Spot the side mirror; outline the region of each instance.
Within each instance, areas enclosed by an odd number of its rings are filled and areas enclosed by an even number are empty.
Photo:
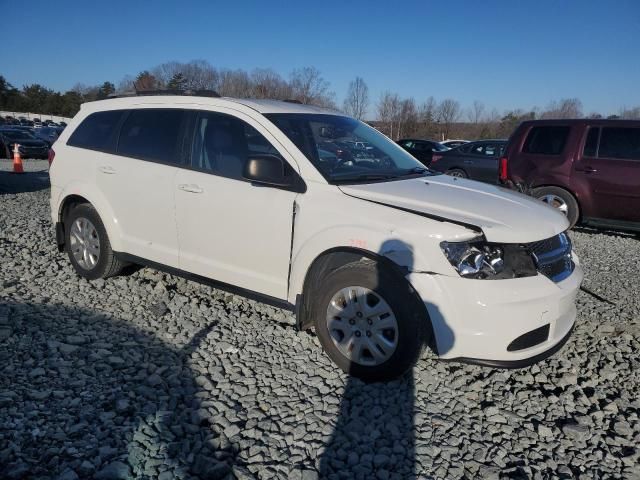
[[[280,157],[273,155],[255,155],[248,159],[244,168],[243,177],[253,183],[281,187],[288,187],[292,185],[292,177],[285,177],[285,166],[284,162]]]

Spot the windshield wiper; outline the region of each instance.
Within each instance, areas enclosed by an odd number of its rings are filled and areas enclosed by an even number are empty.
[[[427,173],[431,173],[429,169],[425,167],[414,167],[410,169],[409,169],[398,175],[397,174],[398,177],[414,175],[419,175]]]
[[[397,177],[395,175],[383,174],[379,174],[365,173],[363,174],[354,175],[346,176],[342,177],[332,178],[333,182],[340,183],[345,182],[345,183],[357,181],[370,180],[383,180],[395,178]]]

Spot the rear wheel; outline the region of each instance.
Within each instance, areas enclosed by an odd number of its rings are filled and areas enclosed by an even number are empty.
[[[468,178],[467,174],[464,170],[456,168],[454,168],[444,172],[448,175],[453,177],[462,178]]]
[[[345,265],[331,272],[322,280],[320,289],[311,307],[316,332],[324,349],[329,356],[343,371],[366,381],[383,381],[401,376],[416,363],[429,336],[428,319],[424,315],[424,309],[417,308],[416,299],[412,289],[408,283],[375,262],[367,259]]]
[[[104,226],[96,210],[90,204],[81,204],[72,209],[65,220],[65,245],[70,260],[74,268],[79,275],[90,280],[112,276],[118,274],[125,265],[116,258],[112,249]]]
[[[565,189],[558,187],[541,187],[539,188],[535,188],[532,192],[532,196],[540,200],[557,209],[566,216],[570,223],[570,227],[573,227],[577,222],[579,218],[579,207],[577,201],[573,195]]]

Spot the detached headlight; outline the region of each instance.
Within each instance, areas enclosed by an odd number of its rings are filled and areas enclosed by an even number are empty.
[[[440,246],[448,260],[460,275],[465,278],[478,279],[503,279],[537,275],[537,270],[530,254],[524,246],[509,244],[502,245],[489,243],[482,240],[466,242],[442,242]]]

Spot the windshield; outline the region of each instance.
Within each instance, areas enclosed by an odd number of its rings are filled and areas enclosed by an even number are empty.
[[[353,118],[336,115],[316,114],[267,114],[266,116],[284,132],[287,136],[305,155],[330,183],[362,183],[391,180],[409,176],[419,176],[433,173],[392,141],[376,130]]]
[[[35,137],[28,132],[15,130],[11,130],[13,131],[2,131],[1,133],[7,137],[13,140],[26,139],[34,139]]]

